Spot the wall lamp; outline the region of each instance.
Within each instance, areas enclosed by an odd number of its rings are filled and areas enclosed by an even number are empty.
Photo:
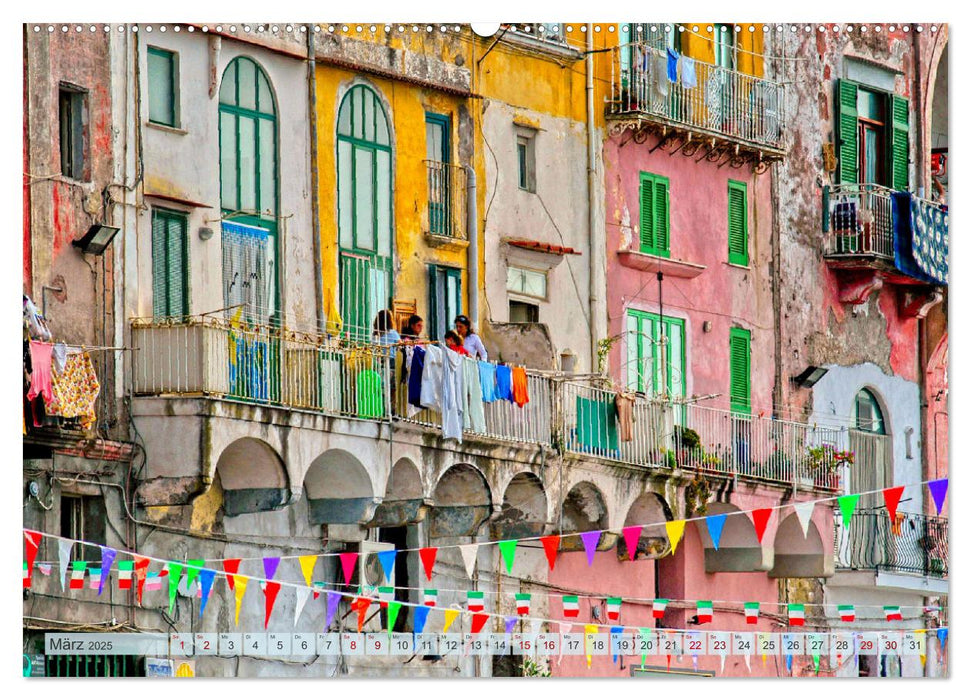
[[[820,381],[827,373],[828,369],[815,366],[809,366],[801,373],[791,378],[792,382],[799,386],[810,388]]]
[[[120,229],[117,227],[109,226],[102,224],[94,224],[88,230],[82,238],[73,241],[72,245],[78,248],[84,253],[98,256],[102,255]]]

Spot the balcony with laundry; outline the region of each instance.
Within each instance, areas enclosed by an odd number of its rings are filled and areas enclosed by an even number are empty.
[[[684,25],[630,24],[621,33],[621,44],[611,49],[609,72],[610,88],[605,114],[611,132],[618,134],[629,129],[639,138],[646,132],[657,134],[659,148],[691,156],[697,153],[713,162],[721,161],[738,166],[748,162],[762,168],[785,155],[784,87],[766,74],[767,59],[759,52],[745,50],[736,45],[736,34],[725,25],[716,25],[710,39]]]

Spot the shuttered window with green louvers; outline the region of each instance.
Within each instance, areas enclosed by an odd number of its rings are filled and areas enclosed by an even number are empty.
[[[733,327],[730,331],[730,398],[731,410],[736,413],[749,414],[751,410],[751,333],[747,330]]]
[[[749,264],[748,239],[747,187],[745,183],[729,180],[728,185],[728,263],[747,266]]]
[[[848,80],[838,80],[836,95],[836,131],[838,159],[838,180],[842,183],[859,183],[858,172],[858,113],[857,109],[858,89],[858,84]]]
[[[640,175],[640,252],[666,257],[670,257],[670,217],[669,180],[665,177],[643,172]]]
[[[890,157],[891,186],[896,190],[909,190],[909,101],[892,94],[891,98],[891,113],[892,123]]]
[[[836,115],[835,124],[838,158],[837,180],[841,183],[859,183],[866,180],[865,173],[860,173],[860,118],[867,116],[872,129],[873,119],[890,125],[875,127],[885,131],[886,135],[881,135],[877,146],[880,166],[877,170],[880,182],[869,184],[881,184],[899,191],[909,190],[909,102],[906,98],[869,88],[864,89],[854,81],[843,79],[837,81],[836,96]],[[869,108],[870,114],[860,113],[863,108]]]
[[[188,268],[187,257],[187,216],[183,213],[154,208],[152,225],[153,295],[153,315],[157,318],[183,317],[189,314]]]

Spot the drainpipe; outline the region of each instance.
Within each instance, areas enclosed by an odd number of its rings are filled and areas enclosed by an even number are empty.
[[[605,320],[600,311],[600,296],[603,283],[604,264],[601,257],[605,252],[605,242],[599,234],[596,219],[595,199],[597,178],[596,163],[594,114],[593,37],[593,25],[587,24],[586,63],[586,115],[587,137],[588,226],[590,249],[589,310],[590,311],[591,371],[595,365],[599,350],[599,340],[606,335],[601,330],[601,325]]]
[[[479,309],[478,296],[479,286],[478,282],[479,278],[478,228],[477,221],[477,188],[475,171],[472,166],[466,166],[467,178],[467,227],[469,243],[467,250],[468,261],[469,313],[473,328],[479,328]]]
[[[307,25],[308,69],[308,94],[309,98],[308,113],[310,148],[311,199],[312,205],[311,219],[312,225],[312,247],[314,258],[315,299],[318,333],[324,333],[325,327],[322,293],[322,264],[320,243],[318,154],[317,147],[316,88],[315,33],[312,25]]]

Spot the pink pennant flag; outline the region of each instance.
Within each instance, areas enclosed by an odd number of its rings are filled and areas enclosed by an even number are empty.
[[[625,527],[623,530],[623,535],[628,552],[629,560],[632,561],[635,559],[637,545],[641,536],[642,526],[638,525],[636,526]]]
[[[346,586],[350,585],[358,557],[358,552],[343,552],[339,555]]]

